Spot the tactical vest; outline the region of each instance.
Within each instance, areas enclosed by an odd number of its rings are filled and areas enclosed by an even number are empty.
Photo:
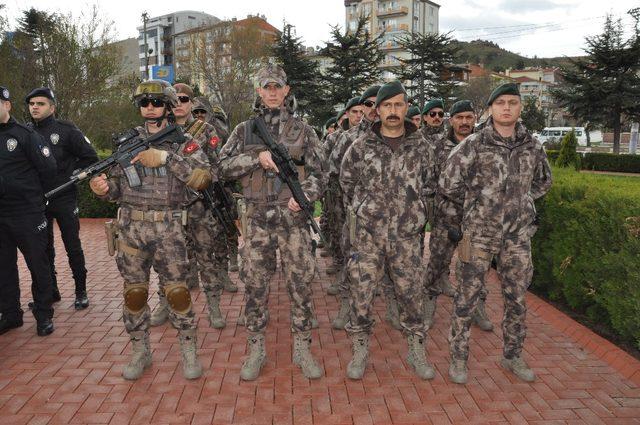
[[[127,204],[143,209],[157,210],[164,209],[181,209],[186,200],[186,188],[185,183],[176,178],[165,166],[154,168],[149,168],[142,166],[138,161],[135,166],[142,184],[136,187],[130,187],[126,178],[121,177],[121,202]],[[177,143],[169,144],[167,143],[155,146],[156,149],[166,150],[172,152],[177,153],[181,146]],[[138,127],[139,132],[146,137],[146,129]]]
[[[287,185],[271,170],[267,171],[260,167],[241,179],[243,194],[247,202],[258,204],[277,204],[282,205],[286,204],[292,195]],[[294,117],[289,117],[282,127],[276,140],[287,148],[291,157],[297,168],[300,183],[305,180],[304,160],[305,124]],[[251,120],[245,123],[245,150],[255,149],[256,145],[265,145],[255,133],[248,131],[252,126]]]

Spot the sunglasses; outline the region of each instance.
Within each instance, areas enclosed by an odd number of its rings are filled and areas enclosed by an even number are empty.
[[[165,102],[163,100],[154,98],[144,98],[138,101],[139,108],[140,107],[141,107],[145,108],[149,106],[149,104],[156,108],[163,107],[165,106]]]
[[[437,116],[441,118],[445,117],[444,116],[444,112],[442,111],[437,112],[433,111],[429,113],[429,115],[431,118],[435,118]]]
[[[178,96],[179,101],[182,103],[186,103],[190,102],[190,97],[188,96]]]
[[[370,100],[367,100],[362,103],[365,106],[370,108],[374,106],[375,104],[375,102]]]

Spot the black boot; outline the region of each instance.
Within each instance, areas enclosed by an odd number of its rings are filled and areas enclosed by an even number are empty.
[[[83,291],[77,294],[74,303],[74,308],[77,310],[81,310],[86,309],[89,305],[89,300],[86,291]]]
[[[5,333],[12,329],[17,328],[23,326],[23,320],[20,316],[20,318],[12,318],[4,317],[4,314],[0,319],[0,335]]]
[[[37,335],[40,336],[46,336],[51,334],[54,330],[54,326],[52,320],[48,318],[38,321],[37,322]]]

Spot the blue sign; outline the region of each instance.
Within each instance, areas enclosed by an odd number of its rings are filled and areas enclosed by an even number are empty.
[[[157,79],[164,80],[173,85],[175,78],[174,69],[172,65],[162,65],[164,66],[156,65],[152,65],[151,68],[151,79]]]

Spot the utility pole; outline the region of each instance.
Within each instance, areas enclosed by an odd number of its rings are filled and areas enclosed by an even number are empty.
[[[144,48],[145,58],[145,79],[148,80],[149,78],[149,55],[147,39],[147,27],[148,15],[147,11],[142,13],[143,27]]]

